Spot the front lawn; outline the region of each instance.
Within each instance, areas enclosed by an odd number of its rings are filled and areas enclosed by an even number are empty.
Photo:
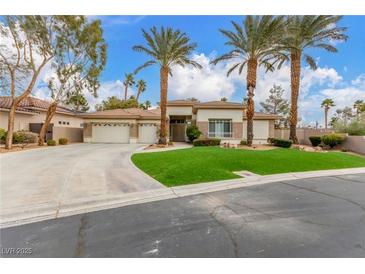
[[[365,159],[360,157],[340,152],[330,152],[326,153],[312,152],[306,152],[293,149],[275,149],[267,151],[240,150],[238,149],[226,149],[215,147],[196,147],[192,148],[163,152],[143,153],[139,153],[132,156],[133,163],[142,170],[154,178],[167,186],[173,186],[229,179],[239,178],[239,176],[231,172],[246,170],[262,175],[281,173],[320,170],[360,167],[365,167]]]

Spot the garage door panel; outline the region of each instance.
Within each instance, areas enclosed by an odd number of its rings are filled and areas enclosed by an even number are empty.
[[[151,144],[157,142],[157,129],[155,125],[142,124],[140,125],[139,126],[139,132],[138,137],[139,135],[138,142],[141,143]]]
[[[260,144],[267,143],[267,139],[269,136],[269,121],[265,120],[254,120],[253,123],[253,132],[254,136],[253,141],[254,144]],[[247,121],[244,121],[243,124],[243,138],[246,139],[247,133]]]
[[[129,143],[129,126],[121,125],[93,125],[92,128],[92,142],[97,143]]]

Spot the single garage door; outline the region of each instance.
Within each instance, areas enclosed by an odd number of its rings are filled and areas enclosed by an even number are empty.
[[[96,125],[92,125],[92,142],[97,143],[129,143],[129,126],[127,125],[112,125],[94,124]]]
[[[138,142],[141,143],[145,143],[149,144],[156,143],[157,141],[157,133],[156,135],[157,128],[155,125],[145,124],[140,124],[139,127],[139,132],[138,136],[139,136]]]

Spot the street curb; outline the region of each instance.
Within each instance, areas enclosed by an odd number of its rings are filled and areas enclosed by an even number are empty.
[[[293,180],[331,176],[337,176],[344,175],[365,173],[365,168],[349,168],[347,169],[342,169],[315,171],[288,173],[260,176],[255,176],[230,180],[203,183],[176,187],[166,188],[126,194],[112,195],[105,197],[94,197],[74,200],[64,204],[60,204],[56,211],[53,203],[52,207],[46,208],[32,212],[32,208],[28,208],[27,213],[21,212],[18,214],[8,214],[12,216],[6,216],[2,215],[0,223],[0,228],[7,228],[40,221],[53,219],[102,210],[122,207],[132,205],[177,198],[212,192],[266,184],[270,183]]]

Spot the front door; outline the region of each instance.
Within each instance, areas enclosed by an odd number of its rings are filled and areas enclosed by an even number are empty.
[[[172,141],[179,142],[184,142],[185,140],[185,136],[186,124],[184,123],[178,123],[174,124],[171,124],[171,133]]]

